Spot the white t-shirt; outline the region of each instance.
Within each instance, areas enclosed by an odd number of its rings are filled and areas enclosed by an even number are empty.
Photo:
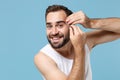
[[[69,74],[72,68],[73,60],[74,59],[69,59],[64,57],[61,55],[56,51],[52,48],[50,44],[48,44],[40,50],[42,52],[46,55],[50,57],[52,60],[53,58],[53,62],[54,60],[60,70],[66,74],[66,75],[70,75]],[[87,45],[85,45],[85,50],[86,54],[85,59],[85,77],[86,79],[84,80],[92,80],[92,74],[90,62],[90,53],[89,49]],[[45,80],[44,76],[43,75],[44,80]]]

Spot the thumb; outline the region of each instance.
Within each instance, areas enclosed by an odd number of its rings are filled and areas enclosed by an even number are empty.
[[[69,30],[70,36],[71,39],[74,34],[74,32],[72,28],[73,27],[69,27],[70,32]]]

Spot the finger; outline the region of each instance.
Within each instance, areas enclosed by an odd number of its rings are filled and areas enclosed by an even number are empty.
[[[82,26],[81,20],[79,19],[71,23],[73,25],[77,24],[81,24]]]
[[[76,24],[80,23],[80,19],[74,18],[72,19],[68,19],[70,20],[66,22],[70,25],[75,24]]]
[[[70,21],[70,17],[68,16],[65,21],[68,22]]]
[[[72,23],[77,21],[78,19],[79,21],[79,17],[75,16],[75,14],[71,14],[73,15],[68,16],[66,20],[66,21],[68,24],[72,24]]]
[[[67,22],[70,26],[71,25],[75,22],[77,21],[73,19],[72,19]]]
[[[67,24],[71,25],[74,21],[75,20],[71,18],[67,18],[66,20]]]
[[[84,32],[79,28],[81,27],[77,27],[78,32],[82,34]]]
[[[66,19],[66,22],[70,21],[73,17],[73,14],[69,15]]]
[[[71,25],[72,28],[74,32],[74,35],[78,34],[79,31],[77,27],[79,26],[77,26]]]
[[[74,34],[74,32],[72,28],[72,27],[69,28],[70,32],[70,37],[71,39]]]
[[[77,27],[79,31],[79,32],[83,37],[84,41],[86,39],[86,35],[85,32],[84,32],[79,28],[81,27]]]
[[[76,12],[67,17],[67,18],[66,20],[68,24],[78,24],[76,23],[82,24],[84,19],[85,14],[81,11],[77,12]]]

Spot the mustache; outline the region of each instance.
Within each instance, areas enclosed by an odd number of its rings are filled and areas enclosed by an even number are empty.
[[[64,35],[60,33],[56,34],[51,34],[50,33],[49,38],[57,37],[61,38],[59,37],[64,37]]]

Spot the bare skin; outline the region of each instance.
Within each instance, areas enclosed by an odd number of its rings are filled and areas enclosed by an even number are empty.
[[[91,49],[95,46],[99,44],[100,44],[112,41],[120,38],[120,18],[95,18],[97,19],[93,18],[93,19],[87,17],[82,11],[77,11],[79,12],[76,12],[73,14],[67,17],[66,22],[69,24],[79,24],[83,25],[83,27],[87,28],[96,29],[96,30],[89,32],[86,33],[87,37],[87,42],[89,46],[90,50]]]
[[[63,56],[67,58],[75,60],[73,62],[72,70],[68,76],[59,70],[55,62],[50,58],[44,54],[45,53],[39,52],[35,57],[35,63],[40,72],[45,76],[46,80],[85,80],[85,56],[84,45],[87,43],[89,47],[90,50],[95,46],[99,44],[115,40],[120,38],[120,20],[119,18],[95,19],[91,19],[86,16],[82,11],[77,12],[67,17],[64,11],[59,11],[55,12],[51,12],[47,15],[46,20],[48,28],[46,29],[47,35],[51,42],[52,42],[54,46],[61,44],[64,38],[65,37],[57,37],[53,35],[62,34],[66,37],[68,32],[71,34],[69,35],[70,39],[71,40],[62,47],[57,49],[54,49],[61,54]],[[72,25],[75,24],[80,24],[87,28],[94,28],[98,29],[91,32],[84,33],[79,27]],[[57,21],[66,21],[68,25],[63,25],[62,27],[56,26],[58,25]],[[54,17],[54,18],[52,17],[53,15]],[[49,68],[48,66],[49,64]],[[53,26],[50,26],[51,25]],[[70,25],[72,26],[69,26]],[[116,28],[113,28],[114,27]]]

